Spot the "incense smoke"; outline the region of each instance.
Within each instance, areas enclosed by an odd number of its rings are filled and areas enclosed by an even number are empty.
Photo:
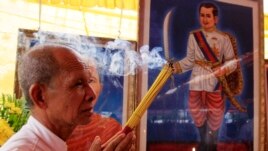
[[[112,40],[114,41],[109,41],[105,44],[101,44],[98,40],[98,38],[94,38],[90,37],[60,33],[55,34],[55,33],[44,32],[40,31],[36,36],[38,36],[39,42],[37,43],[55,43],[68,45],[76,50],[84,56],[94,58],[99,68],[102,68],[103,74],[107,75],[116,76],[122,76],[133,75],[137,74],[138,69],[144,66],[146,66],[151,69],[161,68],[167,61],[159,54],[164,50],[160,47],[156,47],[150,50],[148,45],[142,46],[138,53],[135,49],[135,45],[128,41],[118,39]]]
[[[128,41],[117,39],[108,41],[105,43],[100,42],[100,38],[91,37],[61,33],[53,33],[40,31],[34,35],[38,41],[37,43],[54,43],[67,45],[73,48],[86,57],[95,58],[97,66],[101,69],[101,73],[109,77],[113,84],[117,87],[123,87],[119,80],[115,77],[119,77],[138,74],[139,69],[145,66],[151,69],[161,69],[163,65],[168,62],[160,55],[163,53],[163,49],[161,47],[157,47],[150,49],[148,45],[141,46],[137,52],[134,44]],[[176,92],[178,88],[184,85],[197,81],[203,80],[209,78],[214,75],[212,70],[211,74],[202,77],[200,76],[196,78],[177,86],[169,90],[164,94],[169,95]],[[248,60],[248,56],[253,54],[247,54],[234,61],[239,62],[243,62],[244,60]]]

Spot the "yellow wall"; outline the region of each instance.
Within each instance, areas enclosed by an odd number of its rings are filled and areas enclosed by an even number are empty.
[[[264,4],[263,6],[264,8],[264,17],[265,15],[264,22],[264,29],[265,31],[264,30],[265,37],[264,44],[265,42],[264,51],[265,49],[264,55],[265,59],[268,59],[268,0],[263,0]]]
[[[119,27],[120,29],[120,38],[130,40],[135,40],[137,39],[137,0],[131,0],[136,6],[128,10],[120,11],[122,10],[117,8],[113,9],[108,9],[101,7],[91,7],[87,8],[83,7],[82,11],[77,10],[79,7],[69,7],[68,9],[62,5],[47,3],[51,1],[43,0],[41,7],[41,14],[39,7],[39,0],[0,0],[0,73],[0,93],[13,93],[15,65],[16,59],[17,44],[18,28],[37,29],[41,26],[41,30],[59,32],[72,33],[102,37],[117,38],[119,34]],[[265,19],[264,23],[265,31],[265,58],[268,59],[268,0],[263,0],[264,4]],[[41,24],[39,24],[39,12],[41,15]],[[123,19],[120,21],[121,15]]]
[[[0,93],[7,93],[12,94],[13,92],[17,45],[18,28],[34,29],[37,30],[40,26],[42,30],[69,33],[73,33],[83,35],[88,35],[102,37],[117,38],[119,34],[119,27],[120,29],[120,38],[128,40],[137,40],[137,10],[122,10],[117,8],[113,9],[109,9],[101,7],[91,7],[83,10],[84,12],[77,9],[67,9],[61,6],[57,6],[55,7],[51,4],[48,5],[44,4],[41,5],[41,13],[40,12],[38,0],[0,0],[0,72]],[[39,13],[41,16],[41,24],[39,24]],[[123,19],[120,21],[121,15]]]

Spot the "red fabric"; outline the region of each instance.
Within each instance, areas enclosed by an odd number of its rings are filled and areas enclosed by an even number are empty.
[[[78,126],[71,135],[67,141],[68,149],[70,151],[88,151],[90,147],[93,140],[94,140],[95,136],[100,136],[102,143],[104,143],[110,138],[122,129],[122,126],[115,120],[111,118],[100,117],[102,116],[94,113],[91,117],[91,121],[89,124],[85,125]]]
[[[218,61],[218,60],[214,55],[206,41],[206,40],[203,36],[202,32],[201,31],[193,33],[195,34],[197,39],[196,39],[199,44],[201,50],[206,57],[207,60],[212,62],[214,63]]]
[[[216,92],[196,91],[190,91],[189,95],[189,105],[190,113],[197,127],[201,127],[204,123],[206,121],[207,121],[209,128],[214,131],[219,129],[222,123],[223,118],[224,114],[224,102],[223,100],[220,92]]]

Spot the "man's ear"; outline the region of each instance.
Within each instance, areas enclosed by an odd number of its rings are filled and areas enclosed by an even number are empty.
[[[47,108],[47,106],[46,102],[44,98],[45,89],[45,85],[40,84],[38,83],[34,83],[34,84],[30,86],[29,93],[32,101],[34,105],[34,106],[38,106],[39,108],[43,108],[43,109]]]

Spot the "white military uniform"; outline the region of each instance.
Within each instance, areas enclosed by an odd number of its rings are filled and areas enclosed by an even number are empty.
[[[218,82],[217,78],[214,75],[212,70],[210,66],[205,67],[198,64],[195,62],[207,62],[207,61],[196,40],[192,31],[189,36],[187,49],[187,53],[186,57],[179,61],[179,64],[182,72],[186,72],[187,71],[192,70],[192,74],[189,82],[190,86],[190,90],[198,91],[202,91],[213,92]],[[224,33],[217,30],[215,30],[211,32],[207,32],[202,29],[200,29],[203,33],[210,47],[214,52],[215,55],[218,59],[220,63],[224,57],[226,61],[225,62],[222,66],[228,67],[227,68],[228,74],[232,72],[236,69],[237,65],[233,48],[230,40],[228,35]]]

